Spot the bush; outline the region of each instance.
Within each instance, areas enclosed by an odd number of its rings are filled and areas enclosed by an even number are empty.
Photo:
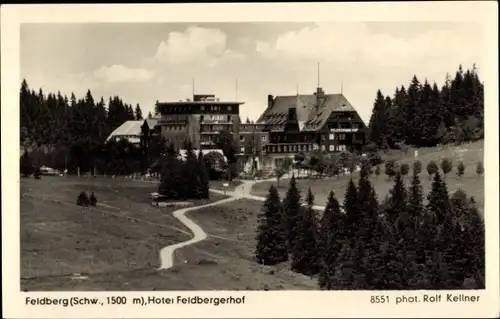
[[[375,172],[376,176],[379,176],[381,172],[381,170],[380,165],[377,165],[375,169]]]
[[[457,175],[458,177],[462,177],[464,174],[465,168],[465,164],[464,166],[463,162],[459,162],[457,166]]]
[[[479,161],[477,164],[476,168],[476,172],[478,175],[482,175],[484,172],[484,167],[482,161]]]
[[[396,175],[396,164],[394,160],[390,160],[385,163],[385,174],[390,178]]]
[[[427,166],[427,170],[429,177],[429,178],[433,175],[438,171],[438,166],[436,162],[434,161],[430,161]]]
[[[419,175],[421,173],[422,169],[422,165],[421,161],[418,160],[413,163],[413,171],[414,175]]]
[[[97,202],[97,198],[95,196],[94,192],[92,192],[89,200],[89,204],[92,206],[96,206]]]
[[[451,159],[447,158],[444,158],[441,162],[441,168],[445,176],[450,172],[452,171],[452,167],[453,168]]]
[[[405,176],[409,173],[410,167],[409,169],[409,164],[405,163],[403,163],[400,168],[400,171],[403,176]]]
[[[33,174],[34,178],[37,179],[41,179],[41,173],[40,168],[37,168]]]
[[[89,201],[88,197],[86,193],[82,191],[78,196],[76,205],[77,204],[79,206],[83,206],[87,207],[89,205]]]

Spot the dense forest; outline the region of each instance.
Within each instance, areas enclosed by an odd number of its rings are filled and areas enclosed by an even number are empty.
[[[320,215],[313,208],[314,196],[310,190],[303,200],[294,177],[290,182],[288,191],[282,201],[275,187],[271,186],[260,216],[257,233],[255,254],[257,262],[270,266],[288,262],[293,271],[317,278],[320,289],[329,290],[352,290],[485,289],[485,246],[484,224],[474,198],[469,198],[460,188],[449,196],[447,185],[439,170],[434,171],[432,186],[425,199],[419,176],[421,165],[414,162],[412,184],[408,187],[404,184],[401,171],[396,172],[393,186],[388,197],[380,204],[369,176],[372,172],[369,161],[364,161],[357,185],[351,178],[346,188],[344,202],[340,205],[333,191],[329,194],[325,209]]]
[[[369,123],[369,140],[382,149],[393,148],[400,148],[402,144],[418,147],[435,146],[439,144],[458,143],[484,138],[484,86],[480,79],[475,66],[465,71],[460,65],[454,77],[447,76],[444,85],[440,88],[436,83],[430,84],[425,80],[423,85],[415,75],[406,89],[404,85],[397,87],[393,96],[386,96],[379,90],[376,95],[374,106]]]
[[[106,105],[102,96],[98,102],[93,97],[91,92],[87,91],[85,97],[77,99],[73,93],[69,98],[59,92],[45,94],[40,88],[37,92],[29,87],[27,81],[23,79],[20,91],[20,140],[21,148],[30,153],[31,160],[34,167],[45,165],[62,171],[67,169],[69,173],[76,173],[78,167],[81,172],[88,172],[95,171],[99,173],[126,174],[139,171],[151,164],[154,156],[149,156],[146,164],[143,155],[147,147],[150,155],[159,156],[165,146],[159,143],[142,141],[139,149],[133,147],[126,141],[105,143],[106,139],[112,131],[128,120],[142,120],[143,116],[141,108],[138,104],[134,107],[121,100],[118,96],[110,97]]]

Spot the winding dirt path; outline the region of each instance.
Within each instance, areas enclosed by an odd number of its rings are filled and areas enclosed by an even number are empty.
[[[164,247],[160,252],[160,257],[161,265],[159,270],[165,270],[173,267],[174,261],[174,254],[175,250],[201,241],[206,239],[208,236],[200,226],[186,216],[185,215],[187,212],[221,204],[244,198],[246,198],[261,201],[265,201],[264,197],[257,196],[249,194],[254,184],[267,181],[269,180],[258,180],[256,181],[243,181],[243,183],[236,187],[234,191],[225,191],[210,189],[211,192],[231,196],[228,198],[204,205],[180,209],[173,212],[173,216],[182,222],[187,227],[191,230],[193,236],[190,240]],[[313,208],[317,210],[324,210],[324,207],[315,205]]]

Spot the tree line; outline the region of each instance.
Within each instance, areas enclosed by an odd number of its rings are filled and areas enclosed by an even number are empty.
[[[329,193],[326,206],[320,217],[313,208],[314,196],[309,189],[303,204],[294,176],[290,182],[289,188],[282,202],[275,187],[271,186],[259,217],[255,254],[258,262],[267,265],[274,265],[289,261],[293,271],[317,278],[319,287],[324,290],[395,290],[418,289],[483,289],[485,285],[484,223],[476,205],[475,199],[459,189],[450,197],[446,183],[438,169],[434,172],[431,190],[425,200],[419,176],[421,165],[414,163],[411,183],[408,188],[403,181],[401,172],[397,171],[394,177],[394,184],[388,196],[380,203],[369,178],[372,167],[365,161],[360,172],[360,177],[357,186],[351,178],[348,183],[343,204],[339,203],[333,191]]]
[[[418,147],[432,147],[440,144],[459,143],[480,139],[484,137],[484,85],[480,79],[475,66],[465,71],[460,65],[453,78],[447,75],[445,83],[440,87],[435,83],[431,84],[426,80],[422,84],[415,74],[408,87],[403,86],[397,87],[393,96],[386,96],[379,90],[376,95],[374,106],[369,123],[369,140],[382,149],[393,148],[400,148],[402,144],[411,145]]]
[[[27,81],[23,79],[20,90],[20,146],[30,153],[33,160],[33,165],[38,166],[44,165],[61,170],[67,169],[69,173],[76,173],[78,168],[83,172],[89,172],[96,169],[99,173],[121,173],[132,172],[140,166],[140,151],[134,149],[127,141],[104,143],[111,132],[126,121],[143,119],[142,111],[139,103],[134,107],[130,104],[125,103],[120,97],[114,96],[109,98],[107,105],[102,97],[97,102],[89,89],[83,98],[77,98],[72,92],[69,98],[59,92],[46,94],[40,89],[36,91],[28,86]],[[152,141],[150,153],[159,155],[162,143]]]

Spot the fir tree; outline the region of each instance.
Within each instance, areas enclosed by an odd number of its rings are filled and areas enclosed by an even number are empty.
[[[465,224],[464,230],[467,244],[465,248],[465,258],[466,256],[465,270],[466,276],[475,280],[475,288],[480,289],[484,289],[485,285],[485,228],[483,219],[480,215],[475,203],[471,201],[467,218]]]
[[[256,258],[260,264],[273,265],[287,261],[288,257],[287,246],[287,242],[284,224],[283,208],[280,201],[279,195],[275,187],[271,185],[268,195],[263,205],[262,212],[259,216],[256,252]]]
[[[181,177],[183,181],[184,191],[184,198],[201,198],[204,193],[204,183],[201,176],[199,168],[199,163],[193,149],[190,141],[186,141],[185,144],[186,158],[182,164],[182,168],[183,166]]]
[[[336,199],[333,190],[329,194],[326,206],[320,222],[320,228],[318,240],[319,268],[319,278],[318,278],[320,289],[327,290],[335,289],[335,271],[337,266],[336,262],[339,255],[344,244],[347,243],[347,224],[346,215],[340,212],[339,202]]]
[[[415,225],[414,227],[416,228],[423,214],[423,207],[424,209],[423,200],[423,192],[421,182],[419,176],[415,173],[412,178],[411,184],[408,193],[408,201],[407,210]]]
[[[181,169],[181,164],[178,158],[172,143],[171,142],[163,159],[162,157],[161,170],[161,176],[159,188],[158,192],[164,196],[169,199],[182,199],[184,195],[184,185],[180,175]]]
[[[350,179],[346,191],[344,198],[343,208],[347,217],[347,227],[350,232],[349,237],[353,237],[354,233],[353,233],[355,228],[358,227],[358,222],[360,218],[358,208],[358,192],[355,184],[352,179]]]
[[[319,264],[318,261],[318,233],[316,213],[313,208],[314,202],[314,197],[309,187],[307,198],[306,199],[307,206],[299,208],[299,218],[297,224],[297,236],[291,252],[291,264],[292,270],[303,274],[311,276],[317,273]]]
[[[407,208],[408,200],[406,188],[403,181],[401,173],[397,172],[395,179],[394,187],[389,191],[390,195],[389,207],[387,211],[387,216],[388,214],[389,220],[393,223],[395,223],[397,219],[404,216],[402,215],[407,213]]]
[[[283,202],[284,206],[284,213],[286,221],[287,239],[288,246],[291,251],[295,245],[294,243],[298,236],[298,226],[300,213],[299,211],[301,207],[301,196],[299,191],[296,185],[296,181],[293,175],[289,184],[289,188],[287,192]]]
[[[198,156],[198,167],[200,176],[201,188],[201,198],[209,198],[209,177],[207,169],[205,163],[203,152],[199,149]]]
[[[142,110],[141,109],[139,105],[140,104],[137,104],[135,110],[135,120],[143,120]]]
[[[449,215],[450,211],[450,204],[448,192],[447,187],[445,183],[441,178],[439,171],[437,171],[434,176],[434,180],[431,187],[431,190],[428,196],[428,202],[427,207],[430,211],[436,215],[437,220],[438,224],[442,224]]]

